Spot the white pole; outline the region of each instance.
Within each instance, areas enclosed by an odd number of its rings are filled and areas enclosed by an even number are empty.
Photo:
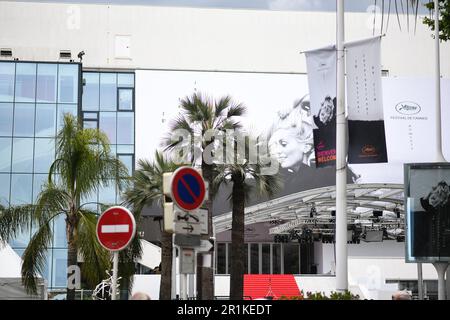
[[[417,263],[418,273],[418,292],[419,300],[424,300],[423,280],[422,264],[423,263]]]
[[[344,0],[337,0],[337,122],[336,145],[336,290],[339,292],[346,291],[348,287],[347,254],[347,223],[346,200],[347,168],[347,162],[346,158],[347,154],[346,138],[347,134],[347,122],[345,114],[345,60],[344,43]]]
[[[446,299],[446,295],[445,274],[447,269],[449,265],[447,262],[435,262],[433,264],[437,272],[438,276],[438,300],[444,300]]]
[[[435,16],[435,78],[435,99],[436,103],[435,107],[436,111],[436,126],[437,162],[446,162],[443,156],[442,149],[441,121],[441,99],[440,76],[440,51],[439,28],[439,11],[438,0],[434,0]]]
[[[183,300],[187,300],[187,274],[182,274],[180,269],[180,298]]]
[[[112,287],[112,295],[111,300],[116,300],[117,278],[118,270],[119,252],[117,251],[116,250],[113,254],[113,268]]]
[[[177,293],[176,286],[176,272],[177,268],[176,263],[176,247],[174,243],[174,239],[175,235],[174,233],[172,236],[172,242],[173,246],[172,253],[172,263],[171,282],[171,299],[174,300],[176,299],[176,291]]]

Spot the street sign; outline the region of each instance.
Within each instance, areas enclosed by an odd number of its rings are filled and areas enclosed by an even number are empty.
[[[198,235],[191,235],[179,234],[175,234],[174,243],[174,244],[179,246],[182,247],[195,247],[200,246],[201,242],[200,241],[200,236]]]
[[[210,240],[201,240],[200,242],[200,246],[195,247],[194,249],[199,252],[210,252],[214,251],[214,240],[212,239],[208,239]]]
[[[184,210],[189,211],[195,210],[201,206],[205,198],[206,192],[205,182],[199,172],[193,168],[189,167],[181,167],[174,172],[172,179],[171,186],[171,190],[172,198],[175,202],[177,206]]]
[[[180,273],[183,274],[194,274],[195,272],[195,257],[196,257],[195,253],[193,249],[183,248],[181,249],[180,262]]]
[[[136,230],[136,223],[134,217],[128,209],[120,206],[114,206],[104,211],[98,220],[96,230],[98,240],[103,247],[110,251],[119,251],[126,248],[134,237]]]
[[[176,210],[174,213],[174,233],[181,234],[208,234],[208,221],[207,210],[202,209],[198,209],[194,211],[186,211]]]
[[[192,223],[183,221],[178,222],[174,223],[174,232],[175,234],[194,235],[200,235],[201,233],[201,228],[200,224],[196,223]]]

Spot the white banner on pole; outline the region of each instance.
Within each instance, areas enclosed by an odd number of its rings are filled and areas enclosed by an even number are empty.
[[[335,45],[323,48],[305,52],[308,76],[311,112],[314,122],[314,142],[316,162],[317,167],[327,166],[335,164],[336,154],[336,50]]]
[[[349,163],[372,163],[387,162],[387,155],[383,111],[381,77],[381,64],[380,51],[381,37],[376,37],[346,44],[347,95],[349,138],[349,149],[348,151]]]

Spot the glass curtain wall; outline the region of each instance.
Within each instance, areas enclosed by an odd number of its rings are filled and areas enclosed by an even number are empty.
[[[82,105],[82,111],[83,127],[98,128],[107,134],[110,142],[111,151],[127,166],[130,176],[134,169],[134,157],[135,131],[134,112],[135,108],[134,95],[135,80],[134,73],[126,72],[87,72],[83,72],[84,83]],[[91,198],[82,200],[85,205],[93,210],[99,210],[97,203],[108,204],[114,204],[122,202],[120,192],[113,186],[103,188],[95,195]]]
[[[81,91],[79,84],[80,80],[81,65],[77,63],[49,63],[10,61],[0,61],[0,202],[3,206],[28,204],[34,203],[46,180],[48,175],[49,168],[55,157],[55,139],[58,129],[61,128],[64,113],[70,113],[77,116]],[[48,251],[44,274],[49,288],[66,287],[66,271],[67,249],[64,216],[53,221],[54,236],[53,245]],[[21,256],[35,231],[35,226],[31,226],[10,243],[11,247]]]

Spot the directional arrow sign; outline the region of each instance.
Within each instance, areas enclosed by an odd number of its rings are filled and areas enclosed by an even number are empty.
[[[208,252],[213,251],[214,247],[214,240],[210,239],[211,240],[201,240],[200,245],[200,246],[195,247],[195,250],[199,252]]]
[[[200,235],[201,233],[201,225],[197,223],[192,223],[183,221],[179,221],[174,223],[174,233],[178,234],[193,235]]]

